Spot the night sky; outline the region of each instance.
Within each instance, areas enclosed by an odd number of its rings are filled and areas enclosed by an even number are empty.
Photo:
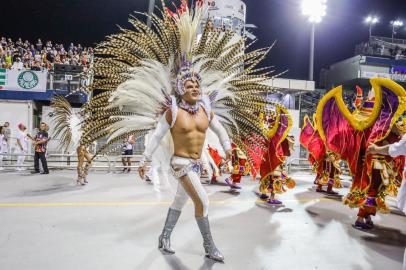
[[[0,35],[16,39],[20,37],[24,40],[34,41],[38,38],[66,44],[72,42],[90,46],[102,40],[105,35],[117,32],[117,25],[128,26],[127,19],[129,14],[135,11],[147,11],[149,0],[11,0],[1,0],[1,11]],[[373,35],[377,35],[390,37],[391,33],[390,21],[397,18],[406,19],[406,0],[328,0],[327,15],[321,24],[317,25],[316,35],[315,76],[318,77],[319,70],[335,62],[352,56],[356,44],[368,40],[368,27],[363,22],[364,17],[370,14],[375,14],[379,16],[380,22],[373,30]],[[261,47],[269,45],[276,40],[276,44],[265,64],[274,66],[278,72],[288,70],[284,77],[299,79],[306,79],[308,73],[309,41],[310,26],[300,10],[300,0],[245,0],[247,7],[247,22],[259,26],[253,32],[259,39],[255,47]],[[406,38],[406,27],[398,31],[397,37]]]

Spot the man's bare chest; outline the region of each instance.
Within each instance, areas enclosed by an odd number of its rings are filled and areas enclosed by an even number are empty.
[[[207,130],[209,126],[209,121],[207,116],[203,110],[204,109],[200,109],[198,113],[194,115],[190,114],[187,112],[183,110],[179,110],[175,124],[173,128],[174,130],[175,131],[183,133],[197,132],[201,133],[205,133]]]

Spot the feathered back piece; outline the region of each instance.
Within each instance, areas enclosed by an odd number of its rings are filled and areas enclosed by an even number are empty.
[[[225,126],[233,142],[245,151],[255,141],[246,141],[254,134],[262,135],[258,113],[264,112],[267,103],[265,95],[275,89],[265,83],[270,79],[271,68],[255,68],[269,53],[270,47],[244,53],[246,39],[233,32],[214,29],[210,21],[204,24],[202,18],[207,17],[207,6],[201,1],[196,1],[194,7],[189,8],[187,1],[183,0],[180,7],[172,11],[161,0],[163,8],[159,15],[151,14],[152,28],[133,16],[129,20],[134,29],[121,29],[120,33],[108,36],[106,41],[99,44],[95,50],[95,57],[93,90],[106,90],[101,94],[96,95],[85,105],[85,109],[92,116],[86,120],[83,130],[86,141],[94,140],[105,136],[109,137],[108,144],[118,140],[127,134],[142,134],[155,127],[159,117],[181,97],[183,84],[176,85],[179,78],[183,83],[185,78],[194,77],[199,82],[202,93],[202,102],[210,103],[211,109]],[[201,26],[202,34],[198,38],[197,33]]]
[[[54,116],[52,121],[55,124],[54,129],[54,137],[60,138],[60,143],[59,147],[63,150],[68,152],[74,150],[80,143],[82,132],[81,128],[82,124],[82,117],[77,113],[74,110],[66,99],[65,97],[57,95],[52,98],[51,106],[53,109]]]

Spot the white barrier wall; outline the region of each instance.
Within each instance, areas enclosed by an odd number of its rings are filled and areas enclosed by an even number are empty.
[[[4,125],[5,121],[10,123],[11,135],[12,139],[9,145],[13,151],[15,147],[16,141],[15,139],[18,131],[18,125],[21,123],[27,127],[27,131],[31,134],[33,134],[33,105],[32,101],[18,101],[0,100],[0,125]]]

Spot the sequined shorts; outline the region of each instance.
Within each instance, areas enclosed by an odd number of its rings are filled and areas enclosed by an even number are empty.
[[[192,159],[183,157],[173,156],[171,159],[171,169],[172,173],[175,178],[179,178],[184,176],[190,172],[192,171],[196,173],[200,177],[201,174],[203,169],[203,162],[199,159]]]

